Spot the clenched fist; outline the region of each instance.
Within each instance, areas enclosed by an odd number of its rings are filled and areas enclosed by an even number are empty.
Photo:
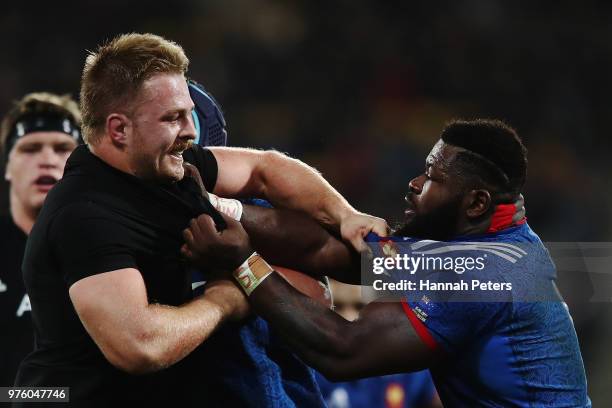
[[[183,231],[183,236],[185,243],[181,249],[182,254],[194,264],[204,269],[217,269],[232,271],[242,264],[253,252],[248,235],[240,223],[225,214],[220,213],[227,223],[227,228],[218,232],[210,215],[203,214],[191,221],[188,228]]]

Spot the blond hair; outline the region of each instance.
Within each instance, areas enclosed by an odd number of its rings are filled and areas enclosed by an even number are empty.
[[[0,141],[3,151],[6,147],[7,139],[16,123],[24,116],[35,114],[55,114],[64,116],[73,122],[79,127],[81,123],[81,116],[78,105],[68,94],[63,95],[59,95],[46,92],[37,92],[27,94],[19,100],[14,102],[14,105],[4,117],[0,126]]]
[[[90,52],[86,59],[81,80],[80,103],[83,120],[82,130],[85,142],[94,144],[100,139],[106,118],[111,113],[126,105],[138,92],[143,82],[158,73],[174,73],[185,74],[188,67],[189,61],[180,45],[153,34],[143,34],[131,33],[121,35],[102,45],[94,52]]]

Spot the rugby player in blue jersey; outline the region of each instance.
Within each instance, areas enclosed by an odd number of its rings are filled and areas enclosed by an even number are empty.
[[[200,216],[185,232],[184,254],[196,263],[200,260],[233,271],[254,310],[271,324],[304,361],[334,381],[430,368],[436,387],[444,406],[517,406],[542,407],[557,406],[590,407],[585,374],[577,337],[567,307],[556,290],[554,265],[540,240],[523,219],[514,219],[514,205],[524,185],[527,168],[526,150],[514,130],[499,120],[451,121],[426,159],[425,172],[410,181],[405,224],[395,232],[395,240],[444,250],[446,244],[429,240],[451,241],[453,250],[469,239],[471,248],[479,248],[493,254],[487,264],[487,275],[511,279],[519,291],[499,296],[498,301],[450,302],[436,300],[436,292],[418,299],[407,298],[397,302],[374,302],[364,308],[358,321],[349,322],[302,295],[288,284],[254,250],[268,254],[262,244],[265,233],[252,229],[252,216],[241,220],[243,225],[227,217],[228,229],[218,232],[209,216]],[[269,234],[282,234],[292,244],[299,239],[312,263],[346,270],[346,280],[354,282],[358,274],[354,256],[343,245],[320,228],[296,228],[287,217],[271,213],[269,222],[282,228],[270,228]],[[546,293],[545,301],[526,301],[520,296],[536,279]],[[498,251],[501,246],[528,245],[529,253]]]

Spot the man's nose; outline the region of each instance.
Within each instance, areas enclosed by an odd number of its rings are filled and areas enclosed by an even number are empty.
[[[419,194],[423,191],[422,190],[424,179],[424,175],[420,175],[420,176],[413,178],[409,183],[409,188],[410,192],[415,194]]]
[[[61,159],[52,146],[44,146],[41,151],[40,154],[39,166],[45,168],[51,168],[59,166]]]
[[[180,136],[191,140],[195,140],[197,135],[196,133],[197,133],[193,119],[192,114],[188,114],[186,119],[186,123],[181,132]]]

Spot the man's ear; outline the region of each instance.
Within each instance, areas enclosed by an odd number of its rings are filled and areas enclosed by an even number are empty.
[[[465,197],[464,201],[466,212],[467,217],[471,219],[480,217],[488,211],[491,206],[492,202],[490,193],[487,190],[479,189],[477,190],[471,190]]]
[[[120,146],[124,146],[128,144],[128,134],[130,130],[131,126],[131,122],[129,118],[125,115],[120,113],[112,113],[106,117],[106,132],[110,137],[113,144]]]

